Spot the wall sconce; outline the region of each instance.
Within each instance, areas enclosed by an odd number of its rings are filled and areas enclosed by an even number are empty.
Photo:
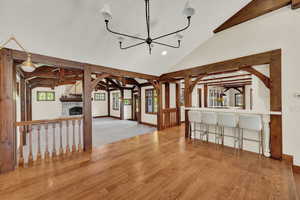
[[[31,58],[31,54],[18,42],[14,36],[11,36],[8,40],[1,45],[0,46],[0,50],[4,48],[9,42],[13,41],[27,54],[27,58],[26,61],[23,62],[21,66],[21,69],[26,72],[33,72],[36,68],[36,66],[32,63]]]

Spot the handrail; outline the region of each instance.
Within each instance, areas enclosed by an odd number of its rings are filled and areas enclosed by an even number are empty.
[[[61,118],[53,119],[39,120],[25,121],[15,122],[15,125],[16,127],[21,126],[34,125],[50,123],[58,123],[64,121],[68,121],[79,120],[83,118],[83,116],[79,116],[81,117],[77,117]]]

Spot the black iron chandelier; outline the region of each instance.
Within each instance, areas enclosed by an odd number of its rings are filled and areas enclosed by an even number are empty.
[[[135,36],[117,32],[110,29],[109,26],[109,22],[112,18],[112,16],[109,5],[105,5],[101,12],[105,20],[106,28],[110,33],[120,36],[118,39],[119,41],[120,49],[124,50],[141,45],[146,44],[148,45],[149,50],[149,54],[151,54],[153,44],[161,45],[172,48],[178,48],[180,47],[183,36],[179,34],[180,32],[184,31],[190,27],[191,22],[191,18],[195,13],[195,9],[190,6],[189,2],[187,2],[183,11],[183,13],[187,18],[188,22],[185,28],[163,35],[153,38],[151,37],[150,22],[150,6],[149,1],[151,0],[145,0],[146,23],[147,27],[147,38],[142,38],[138,36]],[[178,43],[177,46],[158,42],[159,39],[167,37],[173,35],[175,35]],[[122,44],[124,40],[123,36],[124,37],[135,39],[141,41],[137,43],[129,46],[124,47]]]

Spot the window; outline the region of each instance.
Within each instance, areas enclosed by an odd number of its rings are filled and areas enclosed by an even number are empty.
[[[105,101],[106,97],[105,93],[94,93],[94,100],[97,101]]]
[[[124,99],[124,105],[131,105],[132,104],[131,99]]]
[[[155,89],[146,89],[145,94],[146,109],[146,113],[151,114],[156,114],[158,109],[157,106],[157,94]]]
[[[119,110],[120,101],[119,100],[119,93],[114,93],[112,94],[113,98],[113,110]]]
[[[236,94],[235,95],[235,107],[243,107],[244,106],[243,95],[244,94],[238,93]]]
[[[38,91],[37,94],[37,101],[55,101],[55,92],[47,91]]]

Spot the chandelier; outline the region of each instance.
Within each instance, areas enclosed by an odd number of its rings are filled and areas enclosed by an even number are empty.
[[[150,16],[150,6],[149,1],[151,0],[145,0],[146,23],[147,29],[147,38],[142,38],[138,36],[130,35],[114,31],[109,28],[109,23],[112,18],[112,14],[109,5],[105,5],[101,12],[105,20],[106,28],[110,33],[120,36],[118,37],[120,48],[120,49],[124,50],[141,45],[145,44],[148,45],[149,51],[150,55],[153,47],[153,44],[160,45],[172,48],[180,48],[181,42],[183,36],[179,34],[180,32],[184,31],[190,27],[191,22],[191,18],[195,13],[195,9],[190,6],[189,2],[187,2],[184,8],[183,13],[187,18],[187,25],[183,28],[173,32],[156,37],[151,37]],[[178,43],[175,47],[175,45],[166,44],[158,41],[159,39],[167,37],[173,35],[176,37]],[[131,38],[131,39],[140,40],[137,43],[126,47],[122,45],[122,44],[125,39],[124,37]]]

